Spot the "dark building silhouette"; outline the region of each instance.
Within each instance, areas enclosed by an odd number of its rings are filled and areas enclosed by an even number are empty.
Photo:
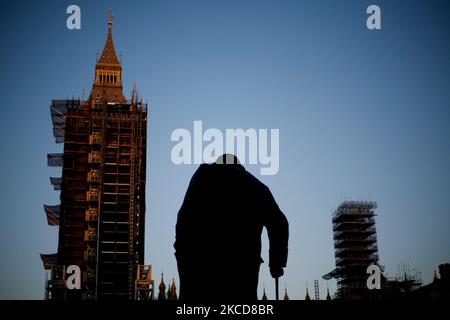
[[[394,277],[390,277],[382,276],[381,286],[381,290],[373,290],[372,298],[376,299],[400,301],[404,300],[413,301],[442,300],[447,301],[450,297],[450,263],[439,265],[440,278],[435,270],[432,282],[424,285],[421,276],[421,271],[415,268],[411,269],[410,270],[409,265],[403,265],[403,270]]]
[[[48,165],[62,168],[62,177],[50,178],[53,188],[61,191],[61,205],[44,206],[49,225],[59,225],[58,250],[56,254],[42,255],[44,266],[51,274],[47,286],[49,299],[133,299],[150,298],[153,293],[153,283],[150,266],[144,266],[145,186],[146,181],[147,107],[133,90],[130,100],[126,101],[122,91],[122,68],[115,52],[112,35],[112,14],[108,20],[108,31],[104,49],[95,66],[94,81],[89,99],[53,100],[50,109],[56,143],[64,143],[64,152],[60,154],[48,154]],[[65,285],[66,271],[69,265],[79,265],[82,274],[80,290],[68,290]]]
[[[422,300],[440,300],[440,299],[448,301],[450,300],[450,263],[439,264],[439,270],[440,278],[437,274],[435,270],[434,274],[433,281],[426,285],[420,287],[413,292],[413,296],[418,297]]]
[[[305,298],[304,300],[309,301],[311,300],[308,290],[308,287],[306,287],[306,291]]]
[[[168,300],[178,300],[176,288],[175,280],[173,279],[171,284],[168,289],[168,292],[167,296]]]
[[[173,278],[171,285],[170,283],[167,287],[164,281],[163,273],[162,272],[159,287],[159,291],[157,299],[160,300],[178,300],[175,281]]]
[[[238,162],[236,157],[222,161],[227,156],[222,156],[213,164],[202,164],[192,178],[177,218],[175,247],[180,279],[180,300],[203,301],[257,300],[257,291],[258,275],[261,262],[261,235],[263,227],[267,228],[270,243],[269,264],[272,276],[277,277],[281,276],[287,260],[288,230],[288,222],[276,203],[269,189],[247,171]],[[199,278],[214,281],[214,287],[207,290],[198,284]]]
[[[161,278],[159,286],[158,300],[167,300],[166,291],[166,287],[163,276],[163,272],[161,275]]]
[[[285,291],[283,300],[290,300],[289,296],[288,295],[287,288],[285,288]]]

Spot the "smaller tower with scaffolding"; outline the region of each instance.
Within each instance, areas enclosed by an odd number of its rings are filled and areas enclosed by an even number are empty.
[[[344,299],[356,299],[367,298],[369,294],[366,284],[367,278],[367,266],[374,264],[378,264],[378,251],[375,224],[374,216],[377,205],[376,202],[358,201],[343,201],[337,208],[333,215],[332,221],[333,223],[334,241],[336,265],[335,275],[338,283],[338,288],[337,297]]]

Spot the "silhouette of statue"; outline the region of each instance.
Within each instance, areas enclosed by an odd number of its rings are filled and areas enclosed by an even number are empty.
[[[256,301],[259,269],[262,262],[261,253],[261,236],[263,227],[266,227],[270,243],[269,258],[269,266],[272,277],[276,278],[283,275],[283,269],[286,265],[288,252],[288,223],[286,217],[280,210],[269,189],[246,170],[235,155],[221,155],[214,164],[202,164],[192,177],[177,219],[175,249],[180,280],[180,300],[201,302],[246,301]]]

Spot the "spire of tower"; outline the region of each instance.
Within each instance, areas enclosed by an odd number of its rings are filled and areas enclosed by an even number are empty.
[[[326,300],[332,300],[330,294],[328,284],[327,285],[327,291]]]
[[[163,273],[161,273],[161,278],[159,286],[159,289],[158,300],[166,300],[166,286],[164,282],[163,275]]]
[[[105,45],[100,57],[97,60],[95,68],[95,75],[93,87],[91,93],[90,99],[94,99],[98,101],[118,103],[125,103],[125,98],[122,91],[122,69],[121,64],[117,57],[114,46],[112,34],[112,30],[113,20],[112,11],[110,10],[108,18],[108,31]]]
[[[285,292],[283,300],[290,300],[287,292],[287,288],[285,285]]]
[[[112,30],[113,20],[112,11],[110,8],[108,19],[108,32],[106,41],[105,46],[99,60],[97,61],[97,65],[116,65],[120,66],[120,63],[117,57],[114,46],[112,35]]]
[[[164,288],[166,287],[164,281],[163,277],[163,273],[161,273],[161,278],[159,288],[165,287]]]
[[[311,300],[309,295],[308,288],[308,284],[306,284],[306,291],[305,300]]]
[[[170,300],[177,300],[176,286],[174,278],[173,277],[172,283],[169,287],[168,298]]]

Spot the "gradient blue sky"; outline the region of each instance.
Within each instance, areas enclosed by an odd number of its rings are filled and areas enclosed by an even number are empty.
[[[258,165],[246,168],[269,186],[290,223],[290,255],[282,287],[287,283],[291,299],[303,299],[306,285],[334,268],[331,214],[341,199],[370,199],[378,202],[377,228],[381,263],[390,275],[396,274],[398,264],[407,263],[421,269],[424,280],[429,282],[438,264],[450,261],[450,214],[448,201],[450,193],[450,5],[448,1],[205,1],[9,1],[0,3],[1,65],[0,90],[2,98],[0,135],[1,161],[0,299],[43,299],[44,273],[38,253],[55,252],[57,244],[57,228],[48,226],[41,204],[58,204],[59,194],[51,189],[48,177],[59,175],[58,169],[46,167],[46,153],[63,150],[53,141],[49,108],[52,98],[80,97],[83,87],[89,94],[93,79],[96,54],[104,48],[108,8],[112,7],[116,17],[113,33],[117,52],[122,53],[124,90],[128,97],[133,81],[149,104],[146,263],[153,264],[156,279],[163,269],[167,278],[178,277],[172,248],[176,216],[190,178],[197,166],[174,166],[170,159],[172,131],[177,128],[192,128],[194,120],[203,120],[204,128],[280,128],[280,170],[276,176],[260,176]],[[382,31],[369,31],[366,27],[366,7],[377,3],[382,9]],[[78,3],[82,12],[82,30],[73,32],[66,29],[66,7]],[[273,283],[265,263],[260,274],[260,295],[264,282],[270,298],[274,298]],[[326,282],[320,279],[322,299],[325,294]],[[266,239],[262,257],[268,262]],[[199,279],[206,286],[212,285],[211,279]],[[335,281],[330,281],[330,288],[335,291]]]

